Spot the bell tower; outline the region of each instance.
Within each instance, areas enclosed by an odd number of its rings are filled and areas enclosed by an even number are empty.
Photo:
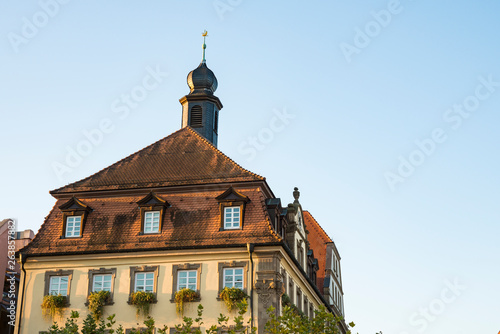
[[[206,30],[203,34],[204,39],[203,48],[203,54],[202,61],[199,66],[188,74],[187,79],[187,83],[191,91],[179,100],[182,106],[182,128],[187,126],[191,127],[215,146],[217,148],[218,130],[218,124],[219,112],[223,107],[221,101],[214,94],[218,85],[217,80],[213,72],[206,66],[205,51],[206,47],[205,40],[207,33]]]

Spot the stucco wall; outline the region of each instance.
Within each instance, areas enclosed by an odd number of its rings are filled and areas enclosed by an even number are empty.
[[[109,256],[101,256],[59,257],[56,261],[45,258],[32,258],[28,260],[25,266],[27,272],[26,283],[26,297],[22,316],[24,320],[21,327],[21,333],[30,334],[47,329],[51,324],[51,320],[43,318],[41,307],[44,291],[45,272],[59,269],[66,270],[73,270],[73,274],[70,289],[70,307],[65,310],[64,317],[68,317],[72,309],[80,312],[81,318],[87,316],[88,310],[85,306],[88,290],[88,273],[89,269],[110,268],[116,268],[116,276],[114,284],[114,305],[105,306],[104,315],[116,314],[116,320],[126,328],[137,326],[137,322],[142,323],[143,319],[136,317],[136,308],[127,303],[130,291],[130,266],[152,265],[159,266],[158,279],[157,303],[151,309],[151,315],[159,326],[165,324],[172,326],[181,322],[181,318],[176,315],[175,304],[170,301],[172,292],[172,264],[201,263],[201,303],[205,307],[204,320],[206,324],[216,323],[219,313],[228,313],[223,301],[217,301],[219,283],[218,268],[218,262],[239,261],[248,261],[248,254],[240,250],[228,250],[223,252],[215,251],[207,251],[202,253],[188,252],[182,255],[177,253],[149,254],[125,254],[117,257]],[[185,313],[186,316],[196,316],[196,308],[198,303],[188,303]]]

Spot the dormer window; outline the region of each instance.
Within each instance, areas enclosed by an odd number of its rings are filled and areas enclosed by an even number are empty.
[[[240,206],[234,206],[230,207],[224,207],[224,229],[239,229],[240,227],[241,215],[241,210]]]
[[[59,207],[63,214],[62,231],[61,238],[77,238],[82,237],[85,223],[88,213],[92,211],[92,209],[79,200],[73,197],[71,199]]]
[[[81,216],[68,216],[66,219],[66,225],[65,232],[66,230],[65,237],[67,238],[76,237],[80,237],[81,235]]]
[[[221,226],[220,230],[234,230],[243,228],[243,223],[244,211],[246,203],[250,201],[248,197],[238,192],[231,187],[220,195],[215,198],[219,203],[220,207],[221,219]]]
[[[165,209],[169,207],[169,203],[164,200],[152,192],[151,191],[148,195],[136,203],[140,206],[141,222],[140,234],[152,234],[161,233],[162,229],[162,223]]]
[[[160,220],[160,211],[147,211],[145,212],[144,223],[144,233],[157,233],[159,232]]]

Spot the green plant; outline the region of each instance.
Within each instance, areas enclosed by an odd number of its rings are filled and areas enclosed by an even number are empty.
[[[251,327],[252,321],[250,317],[245,325],[244,320],[244,314],[246,313],[248,305],[246,299],[242,299],[241,301],[236,303],[236,307],[238,315],[234,317],[234,325],[228,325],[229,317],[222,314],[219,315],[218,321],[219,327],[225,332],[229,334],[257,334],[257,327]]]
[[[290,297],[285,293],[284,293],[281,298],[282,306],[289,306],[289,308],[292,304]]]
[[[88,296],[88,306],[89,310],[92,314],[96,321],[100,320],[103,314],[103,311],[105,304],[111,301],[111,293],[108,291],[101,290],[103,291],[93,292]]]
[[[184,303],[186,302],[190,302],[195,301],[195,300],[200,298],[199,294],[195,291],[187,288],[183,288],[175,293],[175,295],[176,311],[178,315],[183,315],[184,311]]]
[[[55,321],[48,331],[39,333],[52,334],[79,334],[77,333],[86,334],[124,334],[124,330],[122,325],[119,325],[117,329],[113,329],[113,327],[116,322],[114,314],[108,317],[106,321],[102,320],[98,323],[91,314],[88,314],[86,318],[83,321],[83,325],[79,333],[79,326],[77,322],[80,314],[76,311],[72,311],[70,318],[66,319],[64,327],[60,327]]]
[[[137,291],[133,293],[132,293],[130,297],[130,304],[135,305],[137,309],[137,316],[141,315],[145,316],[145,317],[149,315],[150,307],[151,304],[155,302],[155,295],[151,292],[141,291]]]
[[[44,316],[49,317],[53,319],[57,316],[62,316],[62,310],[67,304],[67,300],[66,296],[62,296],[60,293],[56,295],[48,295],[44,296],[41,306],[42,310]]]
[[[240,303],[244,301],[249,298],[247,294],[242,290],[238,288],[233,287],[231,288],[225,287],[219,294],[219,298],[223,299],[227,307],[230,312],[235,309],[237,308],[238,303]],[[246,313],[246,307],[244,310],[245,310]]]

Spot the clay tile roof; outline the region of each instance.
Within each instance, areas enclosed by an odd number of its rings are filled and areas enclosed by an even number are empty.
[[[216,148],[209,142],[190,127],[185,127],[139,151],[84,179],[51,191],[51,194],[57,194],[87,191],[142,188],[151,187],[173,186],[195,184],[206,184],[224,182],[235,182],[264,180],[265,178],[244,169]]]
[[[318,265],[319,269],[317,273],[317,285],[321,292],[322,291],[324,282],[326,262],[326,244],[333,242],[331,239],[319,224],[314,218],[308,211],[303,211],[304,222],[306,227],[309,232],[308,239],[311,248],[313,249],[315,257],[318,259]]]
[[[84,224],[81,238],[61,238],[63,214],[59,206],[67,200],[59,199],[34,239],[22,252],[32,256],[56,254],[68,254],[145,251],[187,248],[241,246],[249,242],[263,244],[278,243],[282,240],[272,231],[265,207],[264,195],[259,187],[237,190],[250,199],[244,208],[243,229],[220,231],[221,223],[219,206],[216,198],[221,191],[207,191],[162,194],[158,195],[170,204],[165,213],[160,234],[141,235],[140,209],[137,203],[143,196],[85,198],[81,201],[93,209]]]
[[[324,230],[315,219],[308,211],[303,211],[304,220],[306,226],[310,232],[310,233],[314,233],[314,236],[321,239],[324,243],[329,243],[333,242],[326,232]]]

